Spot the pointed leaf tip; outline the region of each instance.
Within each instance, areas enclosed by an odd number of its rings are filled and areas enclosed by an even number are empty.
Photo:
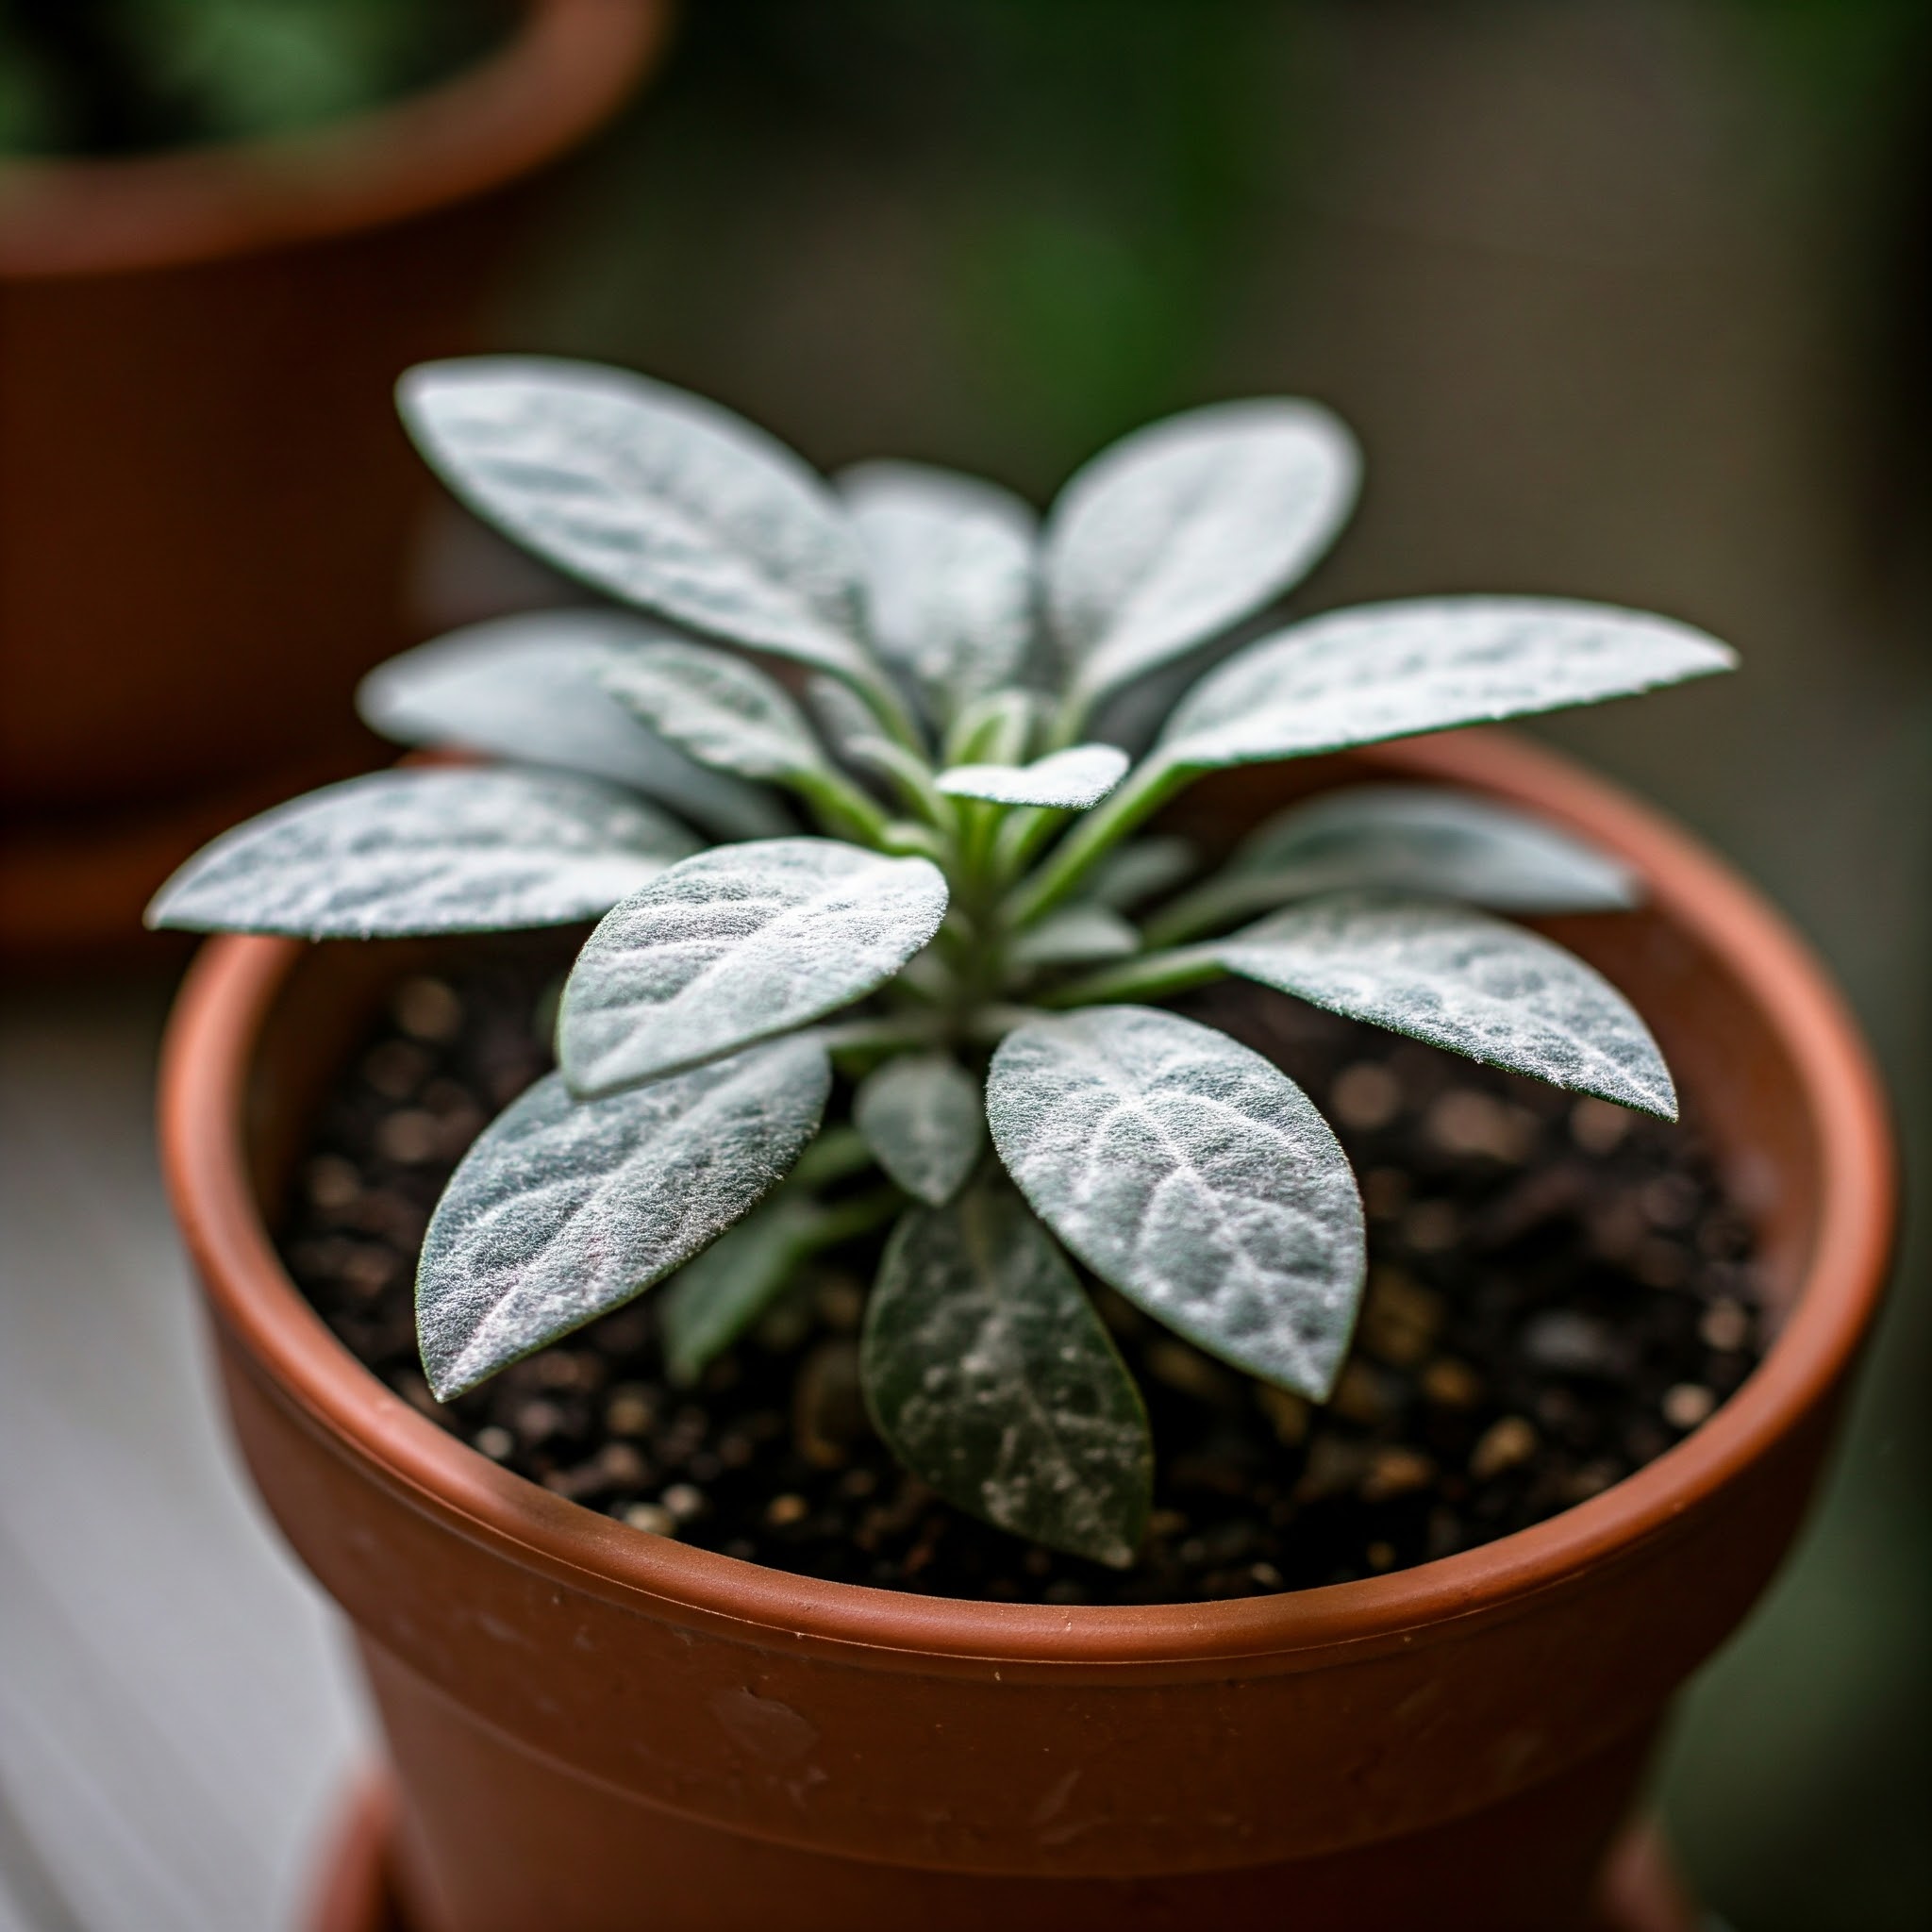
[[[376,773],[326,787],[235,827],[186,862],[157,894],[145,916],[150,926],[278,934],[319,940],[488,931],[564,924],[595,917],[689,853],[696,841],[689,832],[641,802],[609,786],[560,773],[511,769],[417,770]]]
[[[1546,939],[1468,908],[1363,892],[1317,898],[1285,909],[1220,943],[1220,957],[1228,970],[1332,1010],[1391,1028],[1476,1059],[1674,1121],[1678,1115],[1674,1087],[1657,1044],[1637,1011],[1593,968]]]
[[[1282,630],[1239,652],[1201,680],[1175,708],[1161,736],[1158,755],[1174,766],[1203,770],[1288,758],[1605,700],[1732,669],[1736,653],[1700,631],[1659,616],[1575,601],[1516,597],[1419,598],[1335,611]]]

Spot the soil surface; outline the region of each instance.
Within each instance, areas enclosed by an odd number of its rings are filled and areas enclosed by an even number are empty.
[[[432,1400],[415,1357],[411,1277],[425,1225],[449,1172],[485,1123],[550,1063],[532,1019],[550,974],[515,951],[479,941],[445,978],[407,981],[323,1108],[286,1217],[282,1250],[294,1277],[345,1344],[400,1394],[486,1456],[548,1489],[643,1529],[801,1574],[939,1594],[1058,1604],[1184,1602],[1302,1589],[1394,1571],[1491,1541],[1601,1492],[1697,1427],[1748,1375],[1762,1350],[1748,1224],[1724,1201],[1695,1123],[1676,1127],[1504,1074],[1255,989],[1218,989],[1181,1004],[1275,1058],[1324,1108],[1355,1162],[1369,1210],[1371,1277],[1355,1349],[1331,1405],[1321,1409],[1229,1371],[1096,1286],[1097,1300],[1146,1392],[1158,1457],[1155,1515],[1141,1563],[1124,1574],[1038,1548],[956,1511],[902,1471],[869,1426],[857,1384],[857,1334],[878,1239],[811,1270],[696,1390],[672,1387],[662,1372],[651,1293],[444,1407]]]

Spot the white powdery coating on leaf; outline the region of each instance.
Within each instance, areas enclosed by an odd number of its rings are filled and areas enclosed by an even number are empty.
[[[893,1182],[916,1198],[934,1206],[946,1202],[963,1186],[985,1141],[984,1104],[980,1083],[948,1056],[903,1055],[886,1062],[860,1083],[854,1100],[854,1121],[882,1169]]]
[[[1070,480],[1049,517],[1044,568],[1053,630],[1076,664],[1078,684],[1091,696],[1112,691],[1228,626],[1283,592],[1310,567],[1343,524],[1355,498],[1360,467],[1353,438],[1337,418],[1317,405],[1281,398],[1212,405],[1146,427],[1105,451]]]
[[[591,1093],[674,1071],[821,1017],[883,985],[932,937],[944,914],[948,893],[943,874],[924,858],[891,858],[827,840],[800,838],[720,847],[685,860],[609,913],[581,952],[564,990],[559,1037],[560,1059],[575,1091]]]
[[[989,482],[929,466],[888,460],[857,465],[837,478],[859,537],[874,638],[882,656],[910,675],[933,708],[945,716],[974,696],[1004,689],[1024,671],[1035,630],[1035,517],[1024,502]]]
[[[1275,914],[1218,946],[1227,969],[1341,1013],[1392,1028],[1479,1060],[1674,1120],[1677,1107],[1672,1078],[1643,1021],[1616,990],[1582,961],[1545,939],[1462,907],[1370,894],[1348,894],[1310,901]]]
[[[690,642],[669,641],[642,645],[613,658],[604,673],[605,687],[662,737],[703,765],[758,780],[780,780],[822,768],[825,760],[799,708],[774,679],[733,653]]]
[[[1364,1224],[1353,1177],[1333,1134],[1307,1098],[1273,1063],[1211,1028],[1154,1008],[1115,1006],[1025,1024],[1009,1033],[994,1056],[989,1079],[989,1115],[998,1154],[1043,1220],[1099,1274],[1154,1316],[1231,1363],[1320,1399],[1333,1385],[1353,1324],[1365,1267]]]
[[[981,1182],[947,1208],[912,1210],[896,1226],[869,1303],[863,1343],[863,1380],[876,1424],[902,1461],[956,1504],[1002,1528],[1119,1567],[1130,1563],[1144,1528],[1151,1489],[1152,1445],[1138,1391],[1073,1273],[1022,1202],[1004,1184]]]
[[[576,1102],[555,1074],[540,1081],[494,1122],[465,1157],[435,1211],[420,1260],[416,1307],[424,1361],[433,1389],[443,1400],[632,1296],[690,1258],[748,1211],[794,1161],[819,1124],[831,1080],[828,1058],[818,1040],[800,1035],[601,1102]]]
[[[1635,874],[1616,859],[1536,819],[1463,792],[1424,786],[1363,786],[1345,789],[1290,809],[1261,826],[1237,848],[1224,874],[1228,878],[1278,878],[1284,897],[1341,889],[1400,891],[1469,901],[1502,910],[1546,913],[1629,908],[1641,897]]]
[[[462,628],[390,659],[366,675],[358,691],[358,710],[372,728],[400,743],[464,747],[517,761],[579,773],[626,785],[661,801],[724,837],[767,837],[787,829],[784,814],[757,788],[697,765],[627,713],[600,682],[604,668],[625,648],[666,637],[666,629],[645,619],[615,610],[563,609],[493,620]]]
[[[523,542],[588,582],[694,627],[829,668],[863,669],[858,543],[835,499],[803,459],[727,409],[624,371],[585,363],[527,358],[481,358],[420,366],[407,374],[398,391],[406,421],[430,461],[474,508]]]
[[[1205,768],[1286,758],[1624,695],[1733,668],[1735,654],[1691,627],[1654,615],[1574,601],[1501,597],[1413,599],[1347,609],[1300,624],[1246,648],[1204,678],[1177,707],[1162,735],[1158,753],[1174,764]]]
[[[325,788],[244,823],[190,859],[158,892],[147,915],[150,925],[279,934],[316,939],[484,931],[570,923],[596,916],[663,871],[697,842],[683,827],[608,786],[561,774],[512,770],[420,771],[379,773]]]
[[[1128,755],[1113,745],[1094,743],[1071,747],[1024,766],[973,764],[955,767],[941,774],[937,783],[941,791],[1006,805],[1085,810],[1114,791],[1129,766]]]

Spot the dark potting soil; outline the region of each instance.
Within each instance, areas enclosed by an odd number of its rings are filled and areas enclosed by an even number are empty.
[[[1256,989],[1217,989],[1182,1004],[1276,1059],[1324,1107],[1357,1167],[1369,1210],[1371,1275],[1356,1344],[1331,1405],[1320,1409],[1227,1370],[1096,1286],[1096,1297],[1146,1393],[1158,1457],[1155,1514],[1140,1564],[1124,1574],[1046,1551],[954,1510],[899,1467],[869,1426],[858,1390],[857,1335],[878,1240],[809,1270],[696,1390],[666,1381],[650,1292],[444,1407],[431,1398],[415,1356],[411,1278],[424,1228],[449,1172],[486,1122],[550,1063],[531,1019],[555,963],[481,941],[447,978],[407,981],[323,1108],[291,1202],[282,1251],[295,1278],[347,1347],[404,1397],[489,1457],[557,1492],[643,1529],[801,1574],[938,1594],[1060,1604],[1189,1601],[1279,1591],[1388,1573],[1495,1540],[1600,1492],[1700,1425],[1756,1366],[1763,1343],[1748,1224],[1725,1202],[1695,1124],[1675,1127],[1501,1074]]]

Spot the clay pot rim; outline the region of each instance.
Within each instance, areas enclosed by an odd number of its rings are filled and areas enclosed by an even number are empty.
[[[282,985],[305,949],[300,941],[225,936],[205,946],[185,982],[164,1049],[160,1093],[161,1152],[175,1211],[219,1317],[309,1422],[433,1515],[608,1594],[762,1628],[774,1636],[932,1657],[1087,1666],[1202,1662],[1403,1640],[1403,1632],[1491,1610],[1559,1587],[1654,1537],[1771,1451],[1830,1398],[1874,1311],[1885,1279],[1896,1203],[1893,1158],[1883,1093],[1853,1022],[1807,950],[1779,917],[1713,856],[1657,814],[1555,755],[1494,730],[1471,730],[1368,750],[1390,775],[1459,784],[1530,807],[1588,834],[1638,867],[1657,906],[1719,957],[1784,1042],[1813,1116],[1819,1160],[1817,1227],[1800,1294],[1763,1364],[1706,1424],[1624,1482],[1552,1519],[1483,1546],[1390,1575],[1278,1595],[1185,1605],[1050,1607],[930,1597],[798,1576],[632,1530],[547,1492],[478,1456],[391,1393],[341,1346],[284,1272],[253,1200],[241,1130],[253,1049]]]
[[[520,0],[525,15],[501,42],[474,64],[398,100],[305,131],[119,158],[22,159],[0,164],[0,277],[35,280],[190,266],[396,223],[498,188],[558,157],[614,113],[666,42],[671,0]]]

